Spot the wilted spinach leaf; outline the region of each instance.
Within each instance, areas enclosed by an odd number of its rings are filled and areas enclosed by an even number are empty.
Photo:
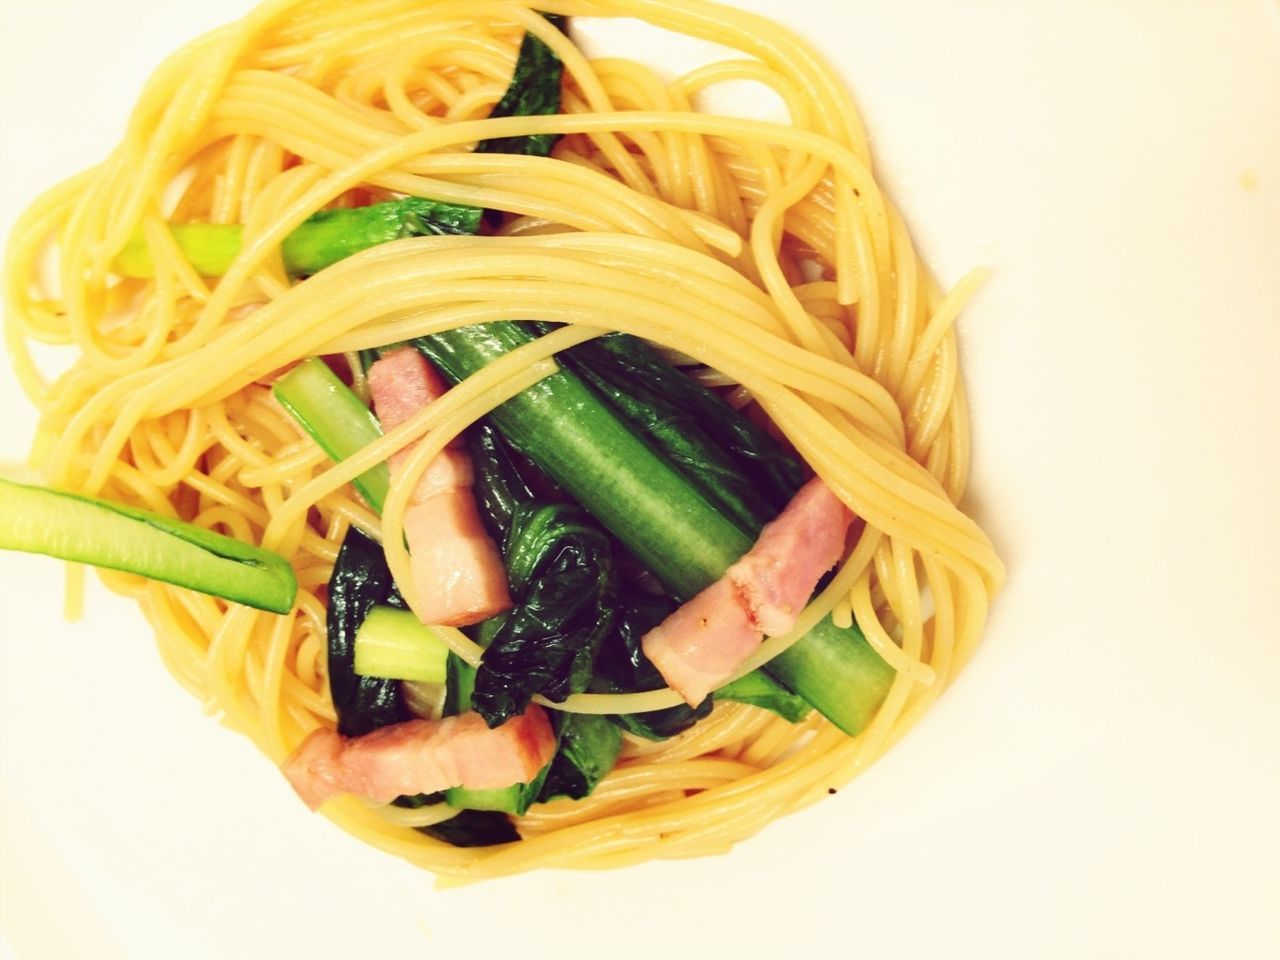
[[[345,736],[360,736],[387,725],[412,719],[402,701],[399,681],[357,675],[354,668],[355,637],[359,627],[375,604],[405,608],[386,563],[383,547],[352,526],[341,547],[328,585],[327,642],[330,691],[338,716],[338,732]]]
[[[531,33],[525,33],[511,81],[503,97],[491,112],[490,117],[554,115],[561,111],[563,65],[558,56],[544,43]],[[475,150],[484,153],[516,154],[548,157],[561,136],[557,134],[536,134],[527,136],[494,138],[480,142]],[[565,17],[556,15],[546,16],[559,30],[565,30]]]
[[[517,506],[504,547],[514,605],[485,652],[478,671],[471,704],[493,727],[523,711],[535,693],[559,702],[589,686],[597,650],[612,626],[616,594],[611,542],[595,521],[579,507],[565,504],[541,504],[534,502]]]
[[[540,803],[561,796],[579,800],[591,794],[600,780],[612,770],[621,749],[622,742],[619,729],[605,717],[585,714],[560,713],[556,720],[559,743],[558,751],[552,762],[538,798]]]

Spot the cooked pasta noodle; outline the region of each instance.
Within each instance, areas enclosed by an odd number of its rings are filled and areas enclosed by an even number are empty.
[[[439,874],[467,880],[549,866],[594,868],[717,852],[852,779],[901,737],[965,665],[1004,571],[985,534],[959,508],[969,468],[969,422],[953,325],[983,275],[975,270],[945,296],[915,252],[901,216],[876,184],[859,115],[841,82],[799,38],[755,15],[694,0],[270,0],[243,19],[199,39],[165,61],[145,87],[123,140],[103,163],[52,190],[25,212],[8,245],[5,334],[17,373],[42,415],[33,460],[51,485],[135,504],[263,545],[290,558],[301,588],[293,614],[277,616],[123,574],[107,574],[109,586],[138,598],[173,675],[278,763],[316,726],[336,723],[326,677],[324,588],[345,532],[353,525],[384,541],[396,581],[412,590],[402,532],[408,493],[430,459],[478,417],[556,369],[556,352],[609,331],[627,331],[679,355],[698,379],[772,422],[861,522],[851,553],[790,634],[767,641],[742,673],[778,654],[826,614],[858,625],[897,674],[884,705],[860,736],[848,737],[816,715],[797,725],[745,704],[723,703],[693,729],[661,744],[626,738],[622,761],[589,799],[536,805],[517,822],[524,841],[497,848],[458,849],[411,829],[445,817],[444,807],[408,810],[341,796],[323,810],[347,831]],[[477,373],[357,455],[335,466],[277,405],[268,389],[278,371],[309,355],[352,352],[462,325],[533,317],[566,325]],[[280,241],[315,210],[352,203],[355,190],[374,198],[404,193],[511,213],[497,236],[407,238],[373,248],[293,284],[282,267]],[[536,11],[582,16],[633,16],[737,50],[735,57],[666,82],[637,62],[588,59]],[[524,31],[538,35],[566,64],[564,115],[487,119],[506,87]],[[199,277],[165,225],[169,220],[244,224],[243,250],[220,280]],[[694,111],[699,92],[730,79],[765,83],[791,113],[787,125]],[[379,518],[354,492],[351,479],[419,439]],[[609,714],[673,706],[680,697],[668,690],[639,695],[577,694],[555,709]],[[536,133],[564,134],[552,159],[470,152],[476,140]],[[140,230],[156,270],[153,280],[114,275],[113,259]],[[66,374],[48,383],[31,357],[30,343],[73,346],[78,358]],[[481,648],[457,630],[445,631],[452,650],[474,664]],[[57,248],[57,282],[44,283],[40,267],[49,243]]]

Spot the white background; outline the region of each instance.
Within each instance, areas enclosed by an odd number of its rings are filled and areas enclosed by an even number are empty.
[[[5,955],[192,958],[386,955],[570,957],[603,950],[617,957],[691,956],[713,950],[749,956],[1280,956],[1280,483],[1280,11],[1253,0],[977,3],[750,0],[814,41],[848,77],[866,114],[880,171],[944,285],[983,262],[995,276],[961,321],[976,427],[973,505],[1012,571],[981,650],[968,671],[910,738],[852,787],[718,858],[595,874],[546,873],[454,891],[435,891],[428,876],[355,842],[302,808],[269,763],[216,724],[163,673],[142,620],[128,604],[95,589],[84,624],[61,624],[56,563],[0,555],[0,921]],[[38,192],[107,152],[146,73],[178,43],[247,9],[247,2],[0,0],[0,228]],[[0,463],[21,459],[34,421],[8,374],[0,377]]]

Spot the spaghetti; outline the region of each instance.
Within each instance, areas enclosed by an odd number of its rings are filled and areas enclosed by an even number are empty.
[[[903,735],[961,669],[974,648],[1004,571],[985,535],[957,508],[969,470],[969,424],[953,322],[982,276],[976,271],[945,296],[919,260],[901,217],[876,185],[859,116],[837,77],[794,35],[752,14],[690,0],[364,0],[270,0],[249,15],[194,42],[163,63],[144,90],[122,142],[103,163],[48,192],[19,221],[8,247],[5,334],[17,374],[42,414],[33,459],[53,486],[130,503],[259,544],[290,558],[300,586],[294,612],[278,617],[130,575],[105,573],[108,585],[139,600],[173,675],[278,763],[315,727],[336,723],[326,677],[325,588],[344,534],[352,525],[382,539],[398,583],[411,584],[401,528],[409,492],[430,459],[487,411],[556,370],[555,353],[608,331],[627,331],[677,355],[693,374],[769,420],[863,522],[850,554],[789,635],[767,640],[742,673],[778,654],[827,614],[858,627],[897,674],[884,705],[861,735],[849,737],[814,714],[798,725],[751,706],[725,702],[690,731],[658,744],[627,736],[622,760],[589,799],[538,804],[516,822],[523,841],[494,848],[457,849],[414,830],[450,814],[440,806],[411,810],[342,797],[323,808],[345,830],[437,873],[470,880],[548,866],[596,868],[718,852],[855,776]],[[489,366],[352,458],[333,465],[270,396],[276,372],[310,355],[348,353],[470,324],[532,317],[566,325]],[[294,284],[281,265],[281,241],[315,211],[395,194],[429,197],[508,213],[496,236],[407,238],[370,249]],[[614,59],[591,61],[536,11],[578,16],[632,16],[739,50],[740,56],[665,83],[640,64]],[[527,30],[566,64],[563,115],[490,118]],[[691,102],[707,86],[744,78],[772,87],[791,111],[789,126],[695,112]],[[216,283],[195,273],[166,225],[170,221],[244,224],[242,251]],[[351,479],[418,440],[379,517],[353,492]],[[577,694],[555,709],[614,714],[673,706],[680,698],[669,690],[640,694]],[[551,159],[470,152],[478,140],[543,133],[564,135]],[[47,383],[30,357],[31,342],[75,347],[79,357],[66,375]],[[116,255],[141,233],[155,277],[129,280],[112,272]],[[460,631],[446,631],[453,652],[474,664],[481,650]],[[58,284],[43,283],[39,267],[50,241],[57,247]]]

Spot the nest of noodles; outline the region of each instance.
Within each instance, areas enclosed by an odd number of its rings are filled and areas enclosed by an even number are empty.
[[[659,744],[628,737],[620,763],[589,799],[537,805],[516,823],[524,841],[499,848],[456,849],[412,829],[441,815],[339,798],[323,811],[351,833],[440,874],[469,880],[547,866],[595,868],[717,852],[845,783],[903,735],[966,663],[1004,572],[985,535],[958,509],[969,467],[969,423],[952,322],[981,277],[972,273],[945,297],[920,261],[900,216],[876,184],[859,115],[838,77],[792,32],[751,14],[702,2],[555,0],[535,9],[577,16],[633,16],[736,49],[740,54],[669,81],[627,59],[589,60],[525,2],[377,0],[362,4],[281,0],[194,42],[165,61],[144,89],[123,141],[105,162],[51,191],[24,215],[9,248],[7,335],[17,372],[42,412],[35,461],[52,484],[178,516],[290,557],[301,587],[295,612],[279,618],[129,575],[103,574],[111,588],[136,597],[155,629],[161,654],[173,675],[278,763],[314,727],[336,723],[325,675],[325,588],[340,542],[351,524],[399,543],[397,515],[374,516],[348,483],[366,465],[419,438],[434,449],[549,369],[536,353],[463,382],[453,405],[395,444],[384,442],[335,467],[273,401],[269,388],[278,372],[310,354],[345,353],[467,323],[535,317],[569,324],[567,340],[622,329],[682,355],[693,374],[777,429],[862,521],[834,580],[801,618],[856,624],[898,673],[874,721],[853,738],[814,715],[797,725],[745,704],[721,704],[691,731]],[[504,212],[493,237],[396,240],[293,284],[280,263],[280,241],[312,212],[406,193]],[[524,32],[538,35],[566,64],[561,117],[485,119],[506,88]],[[198,277],[179,252],[165,221],[245,224],[243,251],[220,281]],[[701,91],[731,79],[764,83],[787,105],[787,124],[714,117],[693,109]],[[472,153],[476,140],[533,133],[563,133],[552,159]],[[46,383],[29,356],[31,341],[74,346],[78,359],[65,377]],[[153,280],[120,279],[112,259],[140,231],[157,270]],[[61,290],[45,284],[37,267],[50,239],[56,243]],[[672,700],[663,692],[614,699],[614,713]],[[770,640],[752,666],[795,638]]]

